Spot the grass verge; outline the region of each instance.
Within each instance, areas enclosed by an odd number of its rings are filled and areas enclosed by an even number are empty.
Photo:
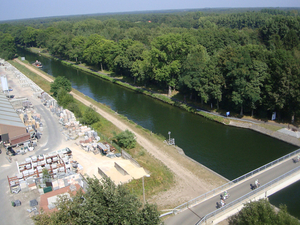
[[[266,124],[257,124],[260,126],[265,128],[269,130],[276,131],[280,130],[281,129],[283,128],[281,127],[276,125]]]

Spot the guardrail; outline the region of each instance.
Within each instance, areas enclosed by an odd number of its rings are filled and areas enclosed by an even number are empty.
[[[234,206],[235,205],[239,204],[246,199],[248,199],[259,192],[263,191],[282,180],[287,177],[292,175],[300,170],[300,166],[286,173],[267,183],[254,190],[239,198],[227,204],[219,209],[216,210],[210,213],[205,216],[195,224],[198,225],[199,225],[211,218],[222,212],[223,212],[227,209]]]
[[[195,198],[189,201],[178,206],[168,213],[162,214],[160,217],[171,214],[171,211],[173,214],[178,213],[187,208],[197,204],[210,197],[214,196],[219,193],[228,189],[234,185],[242,181],[247,178],[252,177],[253,175],[258,173],[282,161],[292,157],[293,156],[299,153],[300,153],[300,149],[298,149],[294,151],[271,162],[252,171],[233,180],[225,184]]]

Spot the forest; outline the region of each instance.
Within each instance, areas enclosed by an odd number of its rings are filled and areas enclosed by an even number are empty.
[[[196,102],[204,106],[212,106],[217,110],[229,110],[238,114],[270,119],[273,112],[277,113],[278,119],[290,122],[300,121],[300,8],[284,9],[272,9],[237,9],[199,10],[153,13],[116,14],[34,19],[4,22],[0,23],[0,57],[7,59],[15,57],[17,46],[26,47],[37,47],[63,60],[68,60],[93,66],[100,70],[105,70],[126,78],[136,85],[144,87],[153,87],[164,92],[169,95],[175,90],[186,100]]]

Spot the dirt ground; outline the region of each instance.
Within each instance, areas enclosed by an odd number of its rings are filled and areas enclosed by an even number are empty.
[[[191,161],[184,156],[179,156],[179,154],[175,157],[158,148],[146,138],[135,132],[116,117],[95,106],[93,106],[99,114],[122,130],[128,129],[136,135],[137,142],[152,155],[162,162],[173,172],[175,179],[175,183],[173,187],[152,197],[148,198],[149,202],[157,204],[159,209],[166,209],[175,207],[221,185],[226,182],[226,180],[197,163]],[[15,61],[26,67],[33,72],[39,75],[48,81],[53,83],[53,78],[46,76],[36,68],[35,68],[16,59]],[[93,153],[86,153],[81,149],[74,151],[74,159],[83,159],[86,154],[92,154],[94,158]],[[71,93],[74,97],[89,107],[92,104],[72,91]],[[96,167],[91,168],[85,165],[83,173],[94,173],[97,177]],[[194,164],[191,170],[182,164]],[[71,148],[71,150],[74,146],[74,150],[79,147],[74,144]],[[68,145],[71,143],[65,143]],[[100,155],[95,157],[101,157]]]
[[[65,141],[58,149],[63,149],[67,147],[72,150],[72,154],[73,160],[77,161],[77,162],[84,168],[78,171],[82,174],[86,174],[91,177],[95,176],[99,179],[102,179],[98,172],[98,167],[103,171],[113,180],[115,184],[119,184],[128,182],[133,179],[139,179],[147,174],[143,167],[139,168],[133,164],[128,160],[121,158],[109,158],[100,154],[96,154],[96,155],[91,152],[86,152],[78,145],[79,139],[76,139],[76,141]],[[115,168],[114,163],[116,163],[122,167],[130,175],[121,175],[119,171]]]

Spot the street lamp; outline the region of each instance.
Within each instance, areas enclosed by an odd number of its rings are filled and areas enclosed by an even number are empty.
[[[151,177],[149,176],[151,175],[147,174],[143,176],[142,179],[143,193],[143,208],[145,204],[145,195],[144,182],[144,177]]]
[[[170,143],[170,136],[171,132],[170,131],[168,132],[169,138],[169,145]]]

